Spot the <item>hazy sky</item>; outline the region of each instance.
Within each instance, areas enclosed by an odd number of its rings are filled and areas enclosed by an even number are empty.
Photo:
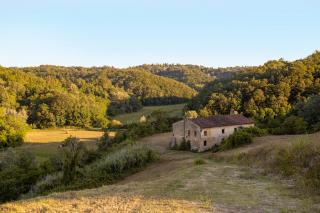
[[[320,0],[130,0],[99,1],[94,0],[0,0],[0,64],[4,66],[26,66],[43,64],[92,66],[109,65],[121,67],[146,63],[171,63],[196,64],[216,67],[221,66],[248,65],[263,64],[266,60],[283,58],[289,60],[305,57],[320,48]]]

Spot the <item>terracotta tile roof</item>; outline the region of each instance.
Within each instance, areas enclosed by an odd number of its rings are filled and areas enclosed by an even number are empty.
[[[237,115],[217,115],[205,118],[204,117],[200,117],[193,119],[191,119],[189,120],[196,124],[202,128],[222,127],[225,126],[241,125],[248,124],[254,124],[254,121],[251,119],[244,116],[240,114],[235,114]]]

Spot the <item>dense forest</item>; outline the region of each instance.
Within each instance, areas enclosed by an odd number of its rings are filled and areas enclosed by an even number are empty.
[[[290,62],[282,60],[284,59],[269,61],[262,66],[254,67],[250,67],[233,73],[233,77],[229,78],[218,79],[207,84],[189,104],[189,108],[197,110],[201,116],[206,116],[216,114],[227,114],[232,110],[236,110],[242,112],[246,115],[255,118],[260,121],[264,121],[283,117],[298,110],[298,107],[305,104],[310,97],[320,95],[320,52],[316,52],[306,58]]]
[[[196,93],[196,91],[180,82],[164,77],[152,74],[151,72],[138,68],[118,69],[110,67],[91,68],[75,67],[45,66],[38,67],[16,68],[8,68],[0,67],[0,107],[1,115],[0,119],[4,121],[12,117],[19,118],[19,122],[27,123],[34,127],[42,128],[68,126],[87,127],[105,127],[108,123],[108,116],[120,113],[127,112],[137,111],[144,105],[156,105],[173,104],[185,102],[191,99]],[[5,127],[7,123],[0,124],[2,129],[6,129]],[[8,129],[8,133],[12,130]]]
[[[217,78],[220,79],[233,77],[236,72],[246,69],[246,67],[240,67],[218,68],[210,68],[202,66],[192,65],[168,64],[153,64],[149,65],[145,64],[138,67],[147,70],[154,74],[174,79],[187,85],[196,90],[200,90],[208,83],[212,81]]]

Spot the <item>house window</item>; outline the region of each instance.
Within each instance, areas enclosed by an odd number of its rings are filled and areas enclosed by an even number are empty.
[[[207,146],[207,142],[206,139],[203,143],[204,146]]]
[[[234,128],[234,132],[237,132],[237,128]]]
[[[207,131],[204,131],[204,136],[207,136]]]
[[[225,129],[222,129],[222,134],[226,133],[225,132]]]
[[[197,132],[195,130],[194,132],[194,136],[196,137],[197,136]]]
[[[191,133],[189,129],[188,131],[188,135],[189,137]]]

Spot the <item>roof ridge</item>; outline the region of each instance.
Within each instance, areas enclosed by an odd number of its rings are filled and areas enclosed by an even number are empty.
[[[254,124],[254,122],[252,119],[248,118],[241,114],[231,115],[225,115],[219,114],[221,115],[214,115],[207,117],[199,117],[191,119],[188,119],[192,122],[196,124],[202,128],[218,127],[225,126],[239,125],[250,124]]]

